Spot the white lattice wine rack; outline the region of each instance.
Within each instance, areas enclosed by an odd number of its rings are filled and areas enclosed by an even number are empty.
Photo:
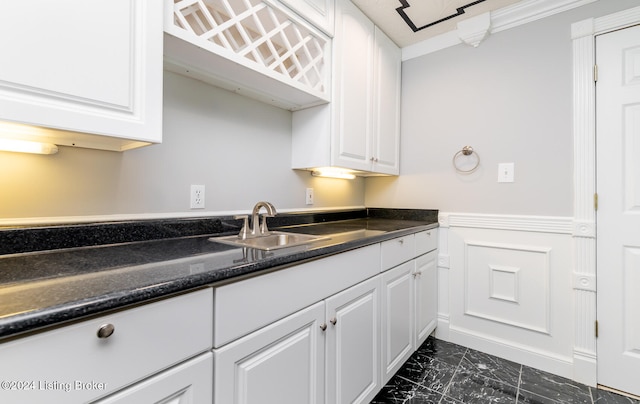
[[[279,3],[271,0],[164,0],[170,3],[172,12],[171,20],[165,20],[165,31],[180,38],[261,74],[275,79],[324,101],[328,101],[329,87],[328,73],[330,69],[330,39],[312,26],[305,22]],[[243,74],[239,72],[238,77],[230,77],[237,81],[242,79]]]

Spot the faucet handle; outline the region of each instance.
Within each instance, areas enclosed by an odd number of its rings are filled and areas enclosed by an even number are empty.
[[[269,232],[267,224],[267,217],[273,217],[276,215],[268,214],[264,214],[260,215],[262,219],[260,225],[260,233],[265,235]]]
[[[246,239],[249,232],[248,215],[237,215],[232,217],[234,217],[234,219],[242,219],[243,221],[243,225],[238,236],[241,240],[245,240]]]

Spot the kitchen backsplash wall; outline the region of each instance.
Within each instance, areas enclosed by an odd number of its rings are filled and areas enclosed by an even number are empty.
[[[350,180],[312,178],[309,173],[291,170],[291,113],[169,72],[165,72],[164,89],[164,143],[122,153],[62,147],[57,155],[47,156],[0,152],[0,220],[27,218],[108,215],[183,214],[205,214],[209,212],[248,210],[259,200],[268,200],[280,209],[326,208],[364,205],[364,179]],[[189,209],[190,184],[205,184],[205,209]],[[308,186],[314,188],[315,202],[312,206],[305,205],[305,190]]]

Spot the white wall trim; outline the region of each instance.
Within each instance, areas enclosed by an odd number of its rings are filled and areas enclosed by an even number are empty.
[[[530,0],[520,2],[493,12],[492,13],[492,33],[503,31],[538,20],[578,7],[597,1],[598,0]]]
[[[596,215],[593,203],[593,196],[596,191],[595,88],[593,77],[593,67],[595,63],[595,36],[614,30],[640,23],[640,6],[598,18],[592,18],[571,24],[573,44],[573,75],[574,93],[573,102],[574,172],[574,218],[576,225],[574,233],[574,295],[575,317],[574,366],[573,379],[586,384],[595,385],[597,380],[596,342],[594,328],[596,317]]]
[[[595,221],[591,220],[574,220],[573,225],[574,225],[573,234],[574,237],[580,237],[596,239],[596,230]]]
[[[526,0],[490,13],[490,19],[489,26],[480,39],[471,41],[472,46],[477,46],[484,37],[489,34],[506,30],[562,12],[597,1],[598,0]],[[419,43],[402,48],[402,60],[405,61],[444,49],[465,42],[465,38],[469,36],[466,24],[461,24],[454,30],[428,39]]]
[[[81,224],[103,222],[116,222],[146,220],[184,219],[195,218],[201,218],[225,216],[231,216],[251,213],[251,209],[246,210],[220,211],[202,211],[180,212],[154,213],[115,214],[109,215],[69,216],[48,217],[16,218],[0,219],[0,226],[12,227],[13,226],[33,226],[50,225]],[[296,208],[277,209],[279,213],[284,213],[303,212],[352,210],[365,209],[365,206],[343,206],[341,207]]]
[[[569,378],[571,378],[573,365],[571,357],[562,356],[551,352],[534,349],[529,346],[522,345],[512,341],[505,341],[470,330],[460,327],[451,326],[448,331],[450,337],[450,341],[464,346],[511,360],[520,363],[527,363],[529,366]]]
[[[569,217],[510,215],[459,213],[439,212],[439,221],[440,227],[462,227],[519,231],[536,232],[563,234],[573,234],[574,230],[573,218]]]

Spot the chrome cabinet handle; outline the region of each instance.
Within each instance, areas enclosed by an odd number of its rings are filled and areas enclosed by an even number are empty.
[[[116,327],[112,324],[108,323],[109,324],[104,324],[100,326],[97,332],[97,337],[101,339],[105,339],[110,337],[114,332]]]
[[[404,239],[400,239],[397,241],[401,244],[405,243],[404,242]]]
[[[423,271],[418,271],[413,274],[414,278],[419,277],[417,276],[421,276],[422,272]]]
[[[325,331],[327,329],[327,325],[328,324],[324,323],[320,325],[320,329],[323,331]]]
[[[337,324],[337,320],[335,317],[330,319],[330,323],[335,326]]]

